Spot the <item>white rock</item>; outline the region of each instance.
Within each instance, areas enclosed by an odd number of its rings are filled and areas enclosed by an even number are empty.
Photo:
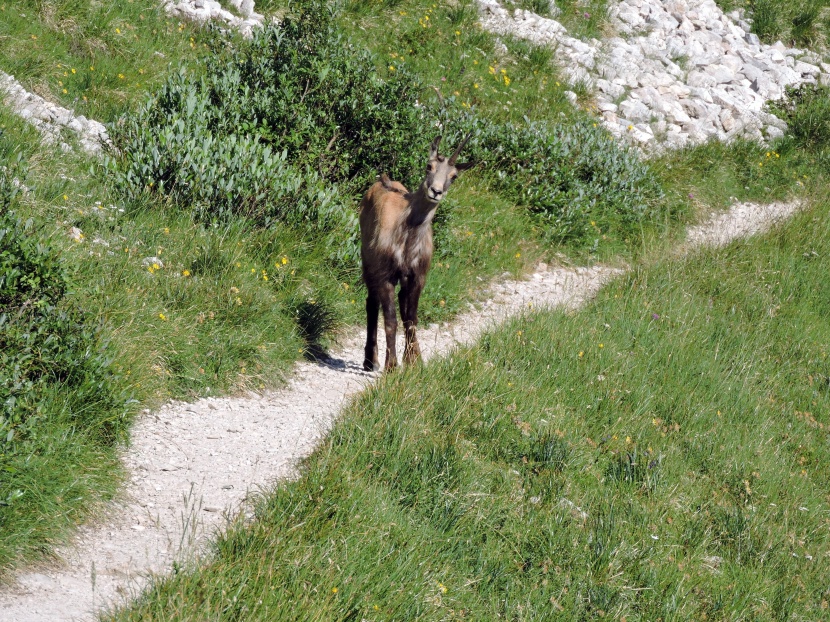
[[[659,139],[669,147],[711,139],[727,140],[739,135],[763,140],[762,128],[780,126],[760,121],[765,101],[782,96],[784,86],[814,82],[818,79],[830,83],[830,64],[819,67],[820,57],[778,44],[766,46],[747,33],[743,13],[723,14],[713,0],[624,0],[609,7],[610,23],[620,35],[604,41],[579,41],[570,37],[557,21],[538,17],[526,11],[515,11],[514,17],[494,0],[479,0],[483,26],[496,33],[513,35],[554,46],[568,76],[594,85],[599,94],[598,105],[605,125],[614,135],[643,144],[657,143],[651,128],[658,129]],[[611,101],[627,97],[616,109]],[[682,66],[676,61],[686,58]]]
[[[724,65],[710,65],[705,68],[706,73],[714,78],[717,84],[731,83],[735,78],[734,72]]]
[[[795,63],[793,68],[795,72],[804,75],[818,76],[822,72],[819,68],[814,65],[810,64],[800,61]]]
[[[772,126],[767,126],[765,129],[766,136],[771,140],[774,140],[782,137],[786,134],[782,130],[776,127]]]
[[[646,105],[639,101],[628,99],[619,104],[619,111],[624,117],[633,121],[646,121],[650,120],[652,113]]]
[[[719,116],[719,119],[723,128],[727,132],[729,132],[735,128],[736,123],[729,109],[722,109]]]

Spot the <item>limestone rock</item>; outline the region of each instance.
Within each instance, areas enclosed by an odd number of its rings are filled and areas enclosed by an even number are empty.
[[[763,111],[766,101],[782,97],[786,86],[814,83],[830,84],[830,64],[822,63],[818,55],[785,46],[782,42],[764,46],[750,31],[742,9],[725,15],[712,0],[622,0],[609,6],[611,25],[619,35],[602,42],[577,40],[569,35],[559,22],[524,11],[509,12],[496,0],[478,0],[482,26],[500,35],[510,35],[553,47],[570,80],[579,80],[596,88],[599,112],[606,128],[618,137],[649,148],[676,148],[712,139],[727,140],[740,135],[755,140],[773,139],[787,128],[782,121]]]

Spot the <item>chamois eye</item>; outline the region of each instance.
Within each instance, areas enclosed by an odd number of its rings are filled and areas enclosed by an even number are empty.
[[[458,176],[457,174],[453,174],[450,178],[450,181],[452,181],[456,180]]]

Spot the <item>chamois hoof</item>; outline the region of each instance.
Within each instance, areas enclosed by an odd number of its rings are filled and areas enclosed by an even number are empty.
[[[363,363],[363,367],[364,371],[371,372],[378,371],[380,370],[380,366],[378,362],[374,362],[369,359],[365,359]]]

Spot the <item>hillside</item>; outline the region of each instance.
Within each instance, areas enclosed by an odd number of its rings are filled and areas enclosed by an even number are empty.
[[[361,193],[380,171],[417,185],[429,140],[439,131],[450,141],[471,130],[469,157],[481,164],[453,189],[436,223],[436,258],[420,311],[437,352],[477,334],[493,318],[536,309],[563,285],[582,301],[608,276],[584,287],[581,275],[670,270],[658,257],[676,255],[687,225],[733,205],[701,230],[716,238],[732,225],[751,234],[800,204],[820,222],[825,181],[828,114],[822,24],[776,8],[765,23],[760,5],[725,13],[713,2],[530,5],[397,3],[312,3],[146,2],[108,8],[53,2],[27,14],[26,3],[7,3],[0,56],[6,108],[0,111],[2,281],[3,394],[0,564],[11,584],[0,600],[22,619],[42,619],[102,605],[149,569],[164,572],[202,549],[220,557],[223,543],[256,528],[238,524],[214,546],[207,537],[223,511],[261,513],[271,500],[252,503],[248,489],[292,473],[297,460],[332,442],[325,430],[351,426],[357,406],[338,411],[369,380],[351,372],[353,328],[362,315],[354,209]],[[400,381],[432,386],[432,373],[462,354],[380,381],[380,399]],[[22,573],[16,570],[56,556],[72,560],[69,573]],[[140,616],[160,617],[168,584],[163,582]],[[319,451],[300,471],[299,488],[318,475]],[[338,617],[357,606],[333,598],[322,615]],[[79,548],[60,544],[94,516],[102,517],[81,530]],[[470,601],[458,609],[476,617],[492,615]],[[385,615],[420,609],[404,599]],[[584,595],[565,605],[566,612],[583,611]],[[204,591],[197,567],[183,578]],[[67,608],[63,590],[78,594],[92,588]],[[290,527],[267,519],[262,529],[279,531]],[[96,563],[85,551],[113,551]],[[261,397],[223,398],[255,390]],[[534,272],[531,281],[508,280]]]

